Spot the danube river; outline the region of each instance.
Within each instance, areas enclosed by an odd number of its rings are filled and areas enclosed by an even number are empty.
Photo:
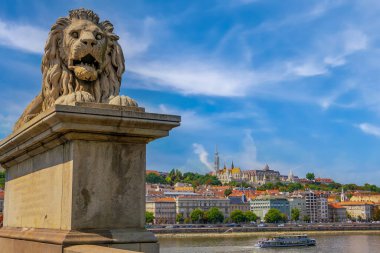
[[[369,235],[362,234],[354,235],[351,234],[347,235],[314,235],[308,237],[317,239],[317,246],[313,247],[287,248],[265,249],[255,248],[254,245],[261,237],[249,237],[245,236],[229,238],[227,237],[194,238],[190,237],[186,238],[160,238],[160,253],[253,253],[258,252],[271,253],[275,252],[296,253],[300,252],[321,253],[375,253],[380,252],[380,235],[368,234]]]

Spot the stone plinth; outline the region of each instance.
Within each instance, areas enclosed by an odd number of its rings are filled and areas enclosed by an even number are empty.
[[[4,240],[21,240],[25,243],[45,244],[61,250],[68,245],[87,244],[98,244],[118,248],[147,252],[158,252],[157,240],[153,234],[145,230],[145,188],[146,144],[151,141],[168,135],[169,131],[180,124],[180,116],[145,113],[142,108],[130,108],[100,104],[82,104],[74,106],[57,105],[38,116],[0,143],[0,163],[6,170],[4,214],[4,228],[0,230],[0,247]]]

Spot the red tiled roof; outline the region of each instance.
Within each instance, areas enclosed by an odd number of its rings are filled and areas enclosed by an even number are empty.
[[[368,202],[362,202],[350,201],[346,201],[344,202],[340,202],[338,203],[342,206],[349,205],[374,205],[374,202],[366,201]]]
[[[166,197],[164,198],[162,198],[154,199],[154,202],[175,202],[175,199],[174,198]]]
[[[339,209],[345,208],[343,206],[338,203],[329,203],[328,205],[332,207],[332,208]]]
[[[146,170],[146,175],[147,175],[152,173],[158,176],[161,174],[157,171],[153,170]]]

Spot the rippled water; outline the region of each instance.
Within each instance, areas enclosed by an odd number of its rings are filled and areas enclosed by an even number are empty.
[[[380,235],[344,235],[340,236],[334,235],[320,235],[318,236],[308,236],[311,238],[315,238],[317,241],[317,246],[313,247],[283,248],[276,248],[266,249],[255,248],[254,245],[261,237],[250,237],[228,238],[224,237],[216,238],[180,238],[176,239],[160,238],[160,252],[163,253],[231,253],[255,253],[253,252],[267,253],[279,252],[292,253],[304,252],[317,253],[380,253]]]

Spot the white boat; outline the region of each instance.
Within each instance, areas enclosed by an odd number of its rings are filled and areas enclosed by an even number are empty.
[[[274,247],[285,247],[306,246],[314,246],[316,245],[316,241],[315,239],[311,239],[306,235],[293,235],[289,236],[278,236],[264,240],[262,240],[255,244],[255,247],[263,248]]]

